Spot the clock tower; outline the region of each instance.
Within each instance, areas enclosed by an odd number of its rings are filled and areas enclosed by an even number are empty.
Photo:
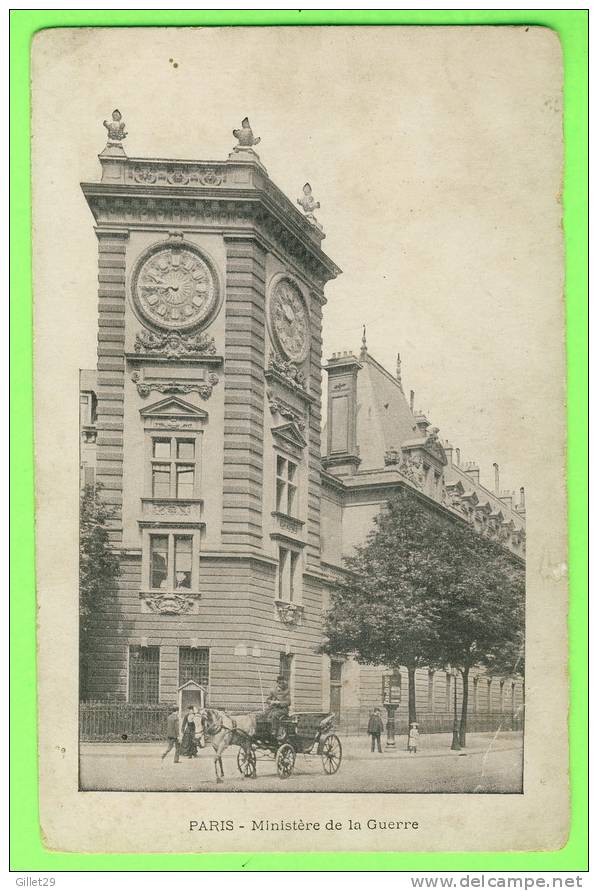
[[[95,222],[99,253],[96,477],[111,512],[110,539],[120,558],[121,574],[112,612],[99,620],[87,672],[87,697],[145,703],[173,702],[178,686],[191,679],[204,686],[213,705],[240,711],[261,708],[262,698],[281,671],[290,681],[294,710],[327,708],[322,679],[321,618],[328,582],[320,564],[320,521],[321,333],[325,283],[341,272],[322,249],[323,231],[313,213],[318,206],[307,183],[297,204],[289,200],[270,179],[254,148],[257,143],[247,119],[234,134],[238,143],[224,161],[189,161],[127,157],[122,145],[127,131],[118,111],[106,125],[109,143],[100,155],[101,180],[81,185]]]

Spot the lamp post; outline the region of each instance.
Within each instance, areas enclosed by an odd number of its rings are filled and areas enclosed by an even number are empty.
[[[452,668],[451,673],[454,679],[454,691],[453,702],[454,708],[452,737],[451,750],[460,751],[461,747],[459,736],[459,727],[457,705],[457,681],[458,673],[457,668]]]

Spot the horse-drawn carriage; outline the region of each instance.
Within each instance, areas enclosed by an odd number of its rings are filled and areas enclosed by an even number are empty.
[[[333,775],[339,770],[342,759],[342,746],[339,738],[333,731],[334,715],[327,712],[311,712],[307,713],[295,713],[279,720],[275,732],[269,719],[261,719],[256,722],[255,735],[246,739],[244,745],[240,745],[237,760],[238,769],[243,776],[255,779],[258,755],[274,758],[278,776],[282,779],[288,778],[293,771],[297,754],[313,755],[320,756],[325,774]]]

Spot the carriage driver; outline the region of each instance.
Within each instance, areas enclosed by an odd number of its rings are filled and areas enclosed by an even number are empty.
[[[277,737],[280,720],[288,716],[291,700],[290,691],[284,676],[279,675],[277,679],[277,684],[271,692],[266,701],[266,707],[263,714],[264,718],[270,721],[273,735]]]

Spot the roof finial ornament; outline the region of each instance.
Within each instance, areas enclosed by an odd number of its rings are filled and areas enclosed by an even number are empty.
[[[402,377],[401,372],[401,360],[400,353],[397,353],[396,370],[396,378],[400,388],[403,393]]]
[[[120,146],[121,142],[128,135],[125,129],[125,124],[122,118],[121,112],[117,109],[112,112],[111,121],[104,120],[103,124],[108,133],[108,146]]]
[[[368,353],[367,349],[366,330],[366,326],[364,323],[363,327],[363,331],[361,344],[360,357],[361,359],[365,359]]]
[[[306,182],[303,187],[303,197],[297,199],[297,203],[302,207],[308,221],[319,230],[323,232],[323,228],[314,215],[314,210],[319,209],[321,205],[314,199],[311,186],[309,182]]]
[[[238,144],[234,149],[234,151],[245,150],[250,149],[261,142],[261,137],[254,137],[249,120],[246,116],[242,121],[241,128],[233,130],[233,136],[238,140]]]

